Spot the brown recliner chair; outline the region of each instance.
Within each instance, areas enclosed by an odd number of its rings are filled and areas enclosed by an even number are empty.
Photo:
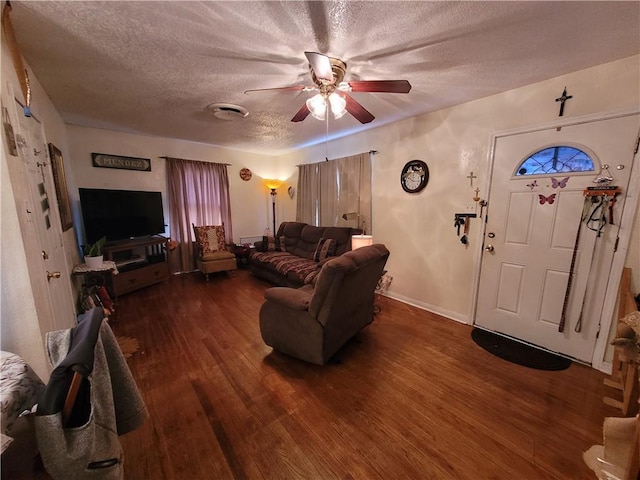
[[[373,321],[375,290],[389,255],[388,249],[383,244],[375,244],[348,252],[325,263],[317,277],[314,285],[307,285],[297,289],[285,287],[276,287],[266,290],[265,295],[266,302],[262,306],[259,314],[261,335],[266,344],[281,352],[318,365],[324,365],[346,342],[367,325]]]

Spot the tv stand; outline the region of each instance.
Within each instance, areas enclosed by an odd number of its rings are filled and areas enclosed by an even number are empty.
[[[122,295],[159,282],[166,281],[170,278],[168,263],[164,246],[169,239],[163,237],[145,237],[108,243],[103,247],[105,259],[114,261],[118,267],[122,267],[118,274],[113,276],[113,289],[116,296]],[[133,252],[141,254],[135,256]]]

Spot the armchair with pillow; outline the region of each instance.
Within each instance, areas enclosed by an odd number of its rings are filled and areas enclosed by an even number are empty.
[[[195,242],[195,249],[196,267],[204,274],[207,281],[209,280],[209,274],[215,272],[226,271],[228,275],[232,275],[237,268],[236,257],[232,249],[226,243],[225,237],[224,224],[218,225],[196,226],[192,224],[196,241]]]
[[[265,300],[259,312],[260,330],[264,342],[278,351],[314,364],[323,365],[351,338],[363,328],[373,321],[375,290],[389,255],[388,249],[383,244],[375,244],[347,252],[338,257],[330,257],[323,265],[313,285],[305,285],[299,288],[274,287],[265,291]]]

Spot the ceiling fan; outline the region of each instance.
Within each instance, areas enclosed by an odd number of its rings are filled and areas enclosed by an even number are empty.
[[[317,95],[308,99],[290,121],[295,122],[303,121],[310,114],[316,118],[325,120],[328,106],[336,118],[339,118],[347,112],[363,124],[371,122],[375,117],[350,95],[349,92],[396,93],[409,93],[411,86],[407,80],[377,80],[343,81],[347,66],[344,61],[317,52],[305,52],[309,65],[312,79],[315,85],[309,86],[296,86],[250,90],[244,93],[271,91],[319,91]]]

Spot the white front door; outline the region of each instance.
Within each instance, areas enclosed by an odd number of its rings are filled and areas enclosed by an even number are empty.
[[[488,207],[475,323],[479,326],[590,363],[599,330],[606,289],[632,165],[639,121],[638,114],[574,125],[500,137],[495,142],[491,189]],[[516,171],[524,159],[545,148],[560,145],[574,147],[589,154],[595,165],[595,172],[554,173],[523,176]],[[597,176],[608,174],[601,166],[608,164],[614,185],[622,188],[611,211],[605,204],[605,217],[601,216],[596,204],[585,204],[583,192]],[[584,211],[594,216],[589,223],[580,222]],[[598,225],[598,219],[606,219],[606,224]],[[570,283],[569,278],[572,262],[574,266]],[[564,329],[559,327],[564,317]]]
[[[20,139],[18,153],[24,165],[29,189],[29,205],[25,207],[28,213],[28,221],[33,223],[38,236],[39,250],[27,252],[29,262],[37,266],[32,270],[46,278],[48,298],[36,299],[37,301],[50,302],[54,319],[40,319],[40,323],[44,330],[67,328],[72,325],[75,316],[70,274],[67,266],[66,255],[62,239],[62,230],[57,203],[55,187],[53,182],[51,165],[41,123],[33,117],[25,117],[22,113],[22,107],[17,104]]]

